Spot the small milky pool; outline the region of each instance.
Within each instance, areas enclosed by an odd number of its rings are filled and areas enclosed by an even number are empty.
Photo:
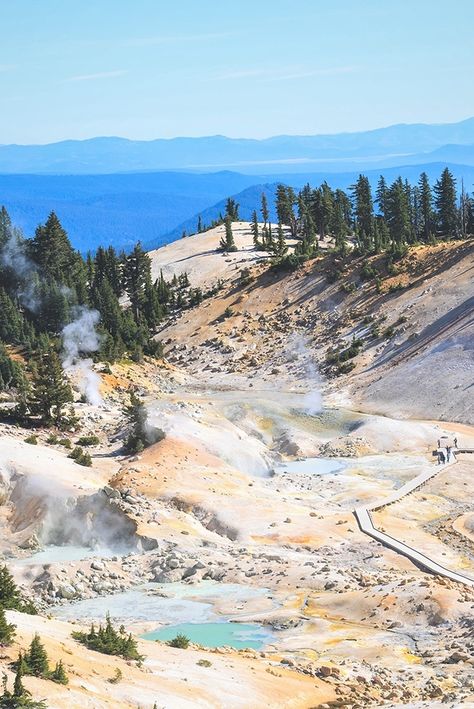
[[[12,559],[11,563],[20,566],[26,566],[39,564],[62,563],[77,561],[89,558],[110,558],[115,553],[106,549],[92,549],[88,547],[81,546],[67,545],[62,546],[56,545],[49,545],[27,557],[16,559]]]
[[[347,462],[340,459],[332,458],[308,458],[306,459],[287,462],[277,467],[277,473],[304,474],[312,474],[319,475],[339,473],[347,467]]]
[[[231,599],[235,603],[267,596],[268,589],[235,584],[218,583],[213,581],[203,581],[198,584],[190,585],[184,583],[164,584],[149,583],[137,588],[119,593],[99,596],[70,603],[52,608],[51,612],[55,617],[68,620],[102,621],[108,612],[114,621],[127,623],[156,621],[157,624],[195,624],[213,622],[221,617],[214,610],[214,603],[220,599]]]

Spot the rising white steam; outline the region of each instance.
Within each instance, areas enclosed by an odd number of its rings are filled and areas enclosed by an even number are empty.
[[[62,332],[63,346],[63,366],[66,372],[77,375],[80,389],[88,402],[94,405],[99,405],[103,402],[99,390],[100,378],[93,368],[92,359],[82,357],[97,351],[100,347],[101,339],[96,327],[100,318],[99,312],[80,305],[74,311],[75,319],[63,328]]]
[[[321,379],[316,365],[313,358],[310,347],[303,336],[297,335],[294,346],[297,357],[297,359],[301,361],[306,379],[310,387],[304,397],[304,407],[306,412],[310,415],[315,415],[321,412],[323,408],[321,389]]]
[[[63,328],[62,332],[63,346],[62,360],[65,371],[78,377],[80,389],[90,404],[99,405],[102,401],[99,390],[100,378],[94,371],[92,365],[92,359],[82,357],[97,351],[100,346],[101,339],[96,329],[100,316],[96,310],[92,310],[85,306],[76,306],[73,310],[74,320]],[[42,279],[41,271],[25,252],[25,244],[14,231],[0,251],[0,263],[13,271],[19,282],[17,290],[17,295],[22,305],[32,312],[37,312],[41,305],[41,300],[38,287]],[[72,293],[68,287],[63,285],[60,289],[62,294],[70,301]]]
[[[26,308],[32,312],[37,312],[40,306],[40,301],[37,294],[37,288],[39,281],[39,274],[37,266],[26,254],[24,244],[16,232],[12,232],[0,251],[0,261],[3,266],[12,270],[20,284],[17,289],[17,296],[19,300]]]

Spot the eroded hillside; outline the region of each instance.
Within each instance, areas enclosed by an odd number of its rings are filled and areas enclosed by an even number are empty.
[[[225,288],[215,296],[183,314],[164,328],[160,336],[166,344],[165,356],[193,373],[204,372],[207,381],[223,384],[244,375],[252,383],[253,378],[270,382],[275,378],[292,386],[305,381],[312,371],[311,362],[315,362],[326,382],[331,401],[345,401],[364,410],[402,416],[422,417],[473,423],[474,417],[470,387],[474,378],[473,344],[474,340],[474,252],[472,240],[412,248],[404,258],[387,268],[387,256],[337,259],[325,254],[323,242],[321,256],[306,263],[297,272],[271,270],[262,253],[254,251],[248,226],[241,222],[234,231],[238,250],[235,254],[223,254],[217,250],[223,227],[219,227],[205,234],[194,236],[171,245],[153,254],[154,267],[157,272],[162,264],[168,275],[188,271],[200,286],[210,287],[221,278]],[[349,348],[354,339],[358,342],[356,356],[349,361],[356,366],[347,374],[337,361],[338,355]]]

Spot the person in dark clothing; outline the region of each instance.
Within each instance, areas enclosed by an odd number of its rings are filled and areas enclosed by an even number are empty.
[[[457,437],[455,437],[454,440],[454,446],[457,450],[458,447],[458,444]]]

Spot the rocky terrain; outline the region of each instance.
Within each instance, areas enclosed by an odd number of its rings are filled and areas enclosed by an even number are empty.
[[[269,270],[265,254],[253,251],[247,223],[234,227],[238,251],[227,256],[216,251],[222,228],[182,240],[152,254],[155,274],[188,272],[192,285],[206,289],[223,279],[219,293],[166,322],[159,336],[165,346],[165,359],[95,367],[101,378],[102,405],[75,403],[82,429],[66,433],[73,445],[79,435],[96,435],[91,469],[74,464],[61,444],[48,442],[50,431],[37,431],[37,445],[27,444],[25,431],[2,424],[0,431],[1,552],[18,585],[38,604],[40,616],[7,612],[19,631],[13,647],[2,649],[0,664],[11,678],[10,659],[39,631],[53,660],[62,656],[71,680],[67,687],[28,677],[24,683],[52,707],[216,707],[399,707],[474,706],[474,589],[429,574],[362,533],[352,512],[357,505],[379,499],[436,462],[431,452],[441,434],[456,434],[465,447],[474,447],[473,413],[469,397],[472,380],[472,242],[414,249],[380,287],[359,280],[360,263],[333,264],[330,257],[316,259],[292,274]],[[380,528],[474,576],[473,506],[468,494],[474,463],[467,453],[418,492],[377,513]],[[107,611],[138,636],[180,621],[259,624],[271,634],[260,649],[210,648],[194,643],[185,651],[140,638],[138,647],[146,657],[142,667],[85,649],[70,638],[75,626],[104,618]],[[133,457],[124,455],[124,405],[133,386],[146,402],[150,422],[164,430],[167,437]],[[354,337],[361,340],[352,371],[337,376],[327,351],[349,346]],[[118,666],[124,678],[117,685],[108,681]]]

